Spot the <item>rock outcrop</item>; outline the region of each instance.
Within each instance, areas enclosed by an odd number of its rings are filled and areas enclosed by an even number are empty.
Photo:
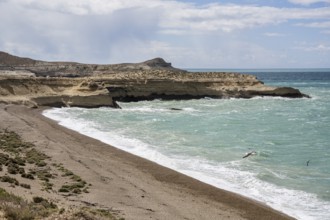
[[[143,62],[139,63],[131,63],[117,64],[107,65],[85,64],[78,63],[72,62],[47,62],[43,61],[33,60],[29,58],[22,58],[5,53],[0,51],[0,72],[8,71],[26,73],[24,74],[33,75],[37,77],[43,76],[54,77],[82,77],[104,75],[116,73],[125,71],[148,70],[170,70],[176,72],[181,71],[185,71],[172,67],[171,63],[167,63],[161,58],[157,58]]]
[[[88,107],[88,108],[105,106],[114,107],[114,103],[111,96],[109,96],[108,91],[102,84],[86,78],[64,78],[26,77],[16,77],[18,76],[11,77],[5,76],[7,77],[0,77],[0,103],[24,104],[32,107],[43,106],[61,107],[64,106]]]
[[[118,75],[113,75],[111,79],[105,79],[104,82],[114,100],[123,101],[134,101],[160,99],[166,100],[177,99],[192,99],[208,97],[215,98],[251,98],[257,96],[277,96],[295,98],[308,97],[295,88],[281,87],[276,87],[266,86],[253,75],[234,73],[221,73],[215,72],[201,73],[178,72],[174,73],[169,71],[150,71],[152,72],[140,71],[142,72],[130,73],[122,73]]]
[[[296,89],[285,87],[274,87],[266,86],[253,75],[234,73],[220,73],[216,72],[202,73],[193,73],[174,68],[170,64],[159,58],[140,63],[132,64],[132,63],[109,65],[83,64],[68,62],[46,62],[13,56],[0,51],[0,102],[24,104],[32,106],[64,106],[97,107],[103,106],[118,107],[115,101],[133,101],[159,99],[192,99],[208,97],[217,98],[251,98],[257,96],[277,96],[295,98],[308,97]]]

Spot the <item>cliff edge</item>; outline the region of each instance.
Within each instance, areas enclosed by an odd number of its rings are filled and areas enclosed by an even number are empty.
[[[251,98],[257,96],[277,96],[294,98],[309,97],[296,89],[287,87],[273,87],[265,85],[254,76],[246,74],[213,72],[205,73],[192,73],[172,67],[172,65],[161,58],[157,58],[139,63],[130,63],[106,65],[88,64],[83,64],[71,62],[48,62],[14,56],[4,52],[0,52],[0,103],[26,104],[33,107],[42,106],[53,106],[57,107],[64,106],[95,107],[105,106],[118,107],[115,101],[133,101],[159,99],[192,99],[208,97],[217,98]]]

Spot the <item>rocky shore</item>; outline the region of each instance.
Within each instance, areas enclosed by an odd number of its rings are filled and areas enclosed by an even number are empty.
[[[28,105],[32,107],[45,106],[59,107],[64,106],[95,107],[105,106],[118,107],[115,101],[133,101],[159,99],[195,99],[207,97],[216,98],[251,98],[257,96],[277,96],[294,98],[309,97],[296,89],[285,87],[273,87],[265,85],[254,76],[245,74],[212,72],[206,73],[193,73],[175,68],[169,63],[160,58],[134,64],[130,63],[109,65],[84,64],[68,62],[47,62],[18,57],[0,51],[0,103],[11,103]]]

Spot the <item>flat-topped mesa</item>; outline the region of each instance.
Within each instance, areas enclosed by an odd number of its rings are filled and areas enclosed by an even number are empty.
[[[129,63],[109,65],[83,64],[68,62],[46,62],[13,56],[0,51],[0,102],[9,103],[26,104],[34,106],[66,106],[95,107],[106,106],[117,107],[115,100],[124,101],[133,101],[159,99],[194,99],[207,97],[216,98],[251,98],[257,96],[277,96],[295,98],[308,97],[295,88],[266,86],[253,75],[235,73],[203,72],[192,73],[175,68],[161,58],[157,58],[139,63]]]

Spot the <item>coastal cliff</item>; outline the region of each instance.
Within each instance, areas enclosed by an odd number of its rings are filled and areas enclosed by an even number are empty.
[[[276,96],[296,98],[308,97],[297,89],[286,87],[276,87],[266,86],[253,75],[234,73],[220,73],[216,72],[202,73],[193,73],[175,68],[169,63],[165,62],[162,58],[158,58],[140,63],[131,63],[108,65],[84,64],[69,62],[48,62],[18,57],[0,51],[0,103],[24,104],[32,107],[43,106],[53,106],[57,107],[64,106],[95,107],[105,106],[118,107],[115,101],[133,101],[159,99],[192,99],[208,97],[215,98],[251,98],[257,96]]]
[[[61,78],[53,77],[55,78],[35,77],[10,77],[0,77],[0,103],[24,104],[32,107],[43,106],[61,107],[62,106],[93,107],[107,106],[112,107],[114,106],[113,101],[106,88],[99,84],[91,80],[83,78]]]

